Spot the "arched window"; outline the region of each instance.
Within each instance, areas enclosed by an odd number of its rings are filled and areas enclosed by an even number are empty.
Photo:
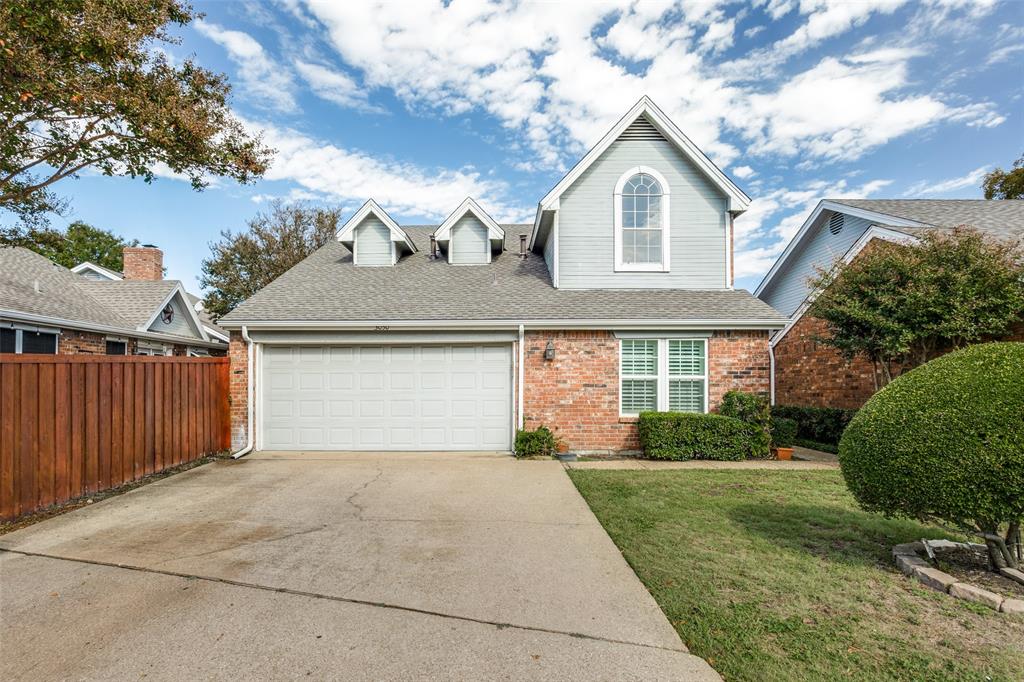
[[[669,262],[668,245],[668,187],[663,177],[651,168],[639,167],[630,170],[620,178],[615,195],[615,224],[616,270],[668,271]]]

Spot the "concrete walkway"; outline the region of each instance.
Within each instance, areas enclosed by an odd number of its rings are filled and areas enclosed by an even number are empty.
[[[657,471],[662,470],[753,470],[794,471],[839,470],[839,463],[823,462],[758,460],[736,461],[716,461],[700,460],[678,461],[658,461],[634,459],[618,460],[564,462],[566,468],[579,469],[631,470]]]
[[[690,654],[555,461],[518,461],[494,454],[264,454],[204,466],[0,537],[0,679],[242,679],[263,678],[426,679],[719,679],[704,661]]]

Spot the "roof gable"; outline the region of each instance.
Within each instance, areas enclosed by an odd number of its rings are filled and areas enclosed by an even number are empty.
[[[898,227],[927,227],[924,223],[857,207],[843,203],[839,203],[840,200],[821,200],[804,222],[754,292],[754,296],[760,296],[776,276],[782,272],[786,263],[798,252],[804,243],[811,239],[814,233],[813,229],[821,215],[826,211],[830,211],[865,219],[883,225]],[[828,229],[827,223],[818,224],[818,230]]]
[[[438,227],[433,234],[436,241],[440,243],[449,241],[452,227],[467,214],[472,215],[486,227],[488,232],[488,237],[492,243],[492,247],[499,247],[503,244],[505,237],[505,232],[479,205],[473,198],[467,197]]]
[[[608,148],[612,143],[625,135],[624,139],[650,139],[656,135],[667,140],[720,190],[728,198],[728,210],[735,213],[744,212],[752,200],[688,138],[655,104],[649,97],[643,96],[555,186],[539,203],[531,246],[536,238],[536,232],[543,211],[556,209],[560,197]]]
[[[403,229],[371,198],[366,201],[362,206],[343,226],[337,234],[337,240],[351,250],[353,249],[356,228],[371,214],[381,221],[390,231],[392,240],[398,246],[405,249],[410,253],[415,253],[417,248]]]
[[[97,275],[96,279],[105,279],[113,281],[119,281],[125,278],[123,274],[98,265],[88,261],[85,261],[71,268],[71,272],[85,276],[89,276],[90,273]]]

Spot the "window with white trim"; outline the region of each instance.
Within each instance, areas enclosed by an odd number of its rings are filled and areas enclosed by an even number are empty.
[[[620,178],[616,185],[614,197],[615,257],[615,270],[630,271],[669,271],[669,188],[664,177],[653,169],[640,166],[628,170]]]
[[[52,355],[57,353],[58,341],[58,333],[54,331],[25,327],[9,327],[0,329],[0,353],[33,354],[45,354]]]
[[[641,412],[654,410],[705,413],[707,409],[708,378],[707,373],[707,340],[703,338],[653,338],[649,339],[620,339],[620,415],[635,416]]]

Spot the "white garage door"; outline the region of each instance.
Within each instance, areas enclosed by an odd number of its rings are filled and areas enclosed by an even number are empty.
[[[418,345],[414,346],[264,346],[262,356],[262,449],[270,450],[510,450],[511,416],[511,352],[510,345]]]

